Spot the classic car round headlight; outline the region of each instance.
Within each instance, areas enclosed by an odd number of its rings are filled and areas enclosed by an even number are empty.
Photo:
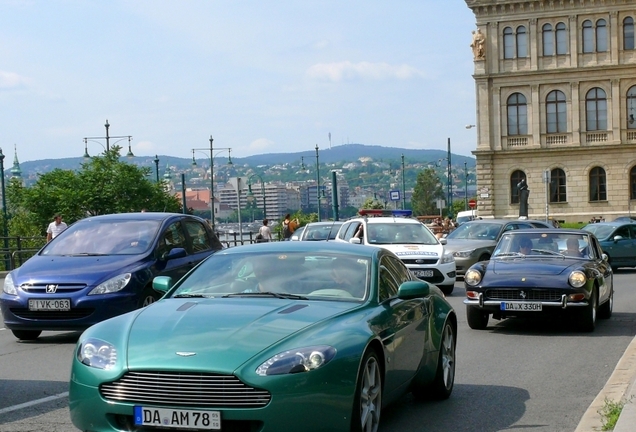
[[[111,369],[116,364],[117,358],[117,351],[113,344],[95,338],[89,338],[79,344],[77,351],[77,359],[82,363],[88,366],[106,370]]]
[[[311,371],[316,369],[326,364],[335,356],[336,352],[335,348],[328,346],[313,346],[282,352],[272,357],[263,363],[256,369],[256,373],[261,376],[287,374]]]
[[[583,286],[587,282],[587,278],[586,275],[581,271],[577,270],[572,272],[569,276],[569,281],[570,285],[576,288],[579,288]]]
[[[482,279],[482,274],[478,271],[473,269],[469,269],[465,274],[464,279],[465,283],[471,286],[474,286],[480,283]]]

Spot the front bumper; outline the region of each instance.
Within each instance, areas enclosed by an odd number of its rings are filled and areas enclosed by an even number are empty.
[[[531,313],[537,313],[529,309],[527,310],[515,310],[513,311],[502,309],[504,303],[533,304],[541,304],[542,308],[547,307],[547,308],[556,310],[560,309],[565,310],[571,308],[587,307],[590,304],[586,301],[569,302],[567,294],[562,294],[559,301],[534,300],[522,301],[517,300],[485,299],[483,293],[479,293],[479,299],[464,299],[464,305],[475,307],[491,313],[501,313],[507,315],[513,315]]]
[[[433,284],[446,286],[447,285],[454,285],[456,278],[456,270],[455,263],[448,263],[431,266],[431,265],[424,266],[405,263],[408,269],[412,271],[432,271],[434,276],[416,276],[420,279]]]

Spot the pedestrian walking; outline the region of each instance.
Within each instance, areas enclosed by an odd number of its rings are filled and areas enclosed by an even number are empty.
[[[56,214],[54,217],[54,221],[49,224],[47,228],[47,242],[49,242],[67,228],[67,223],[63,222],[60,214]]]

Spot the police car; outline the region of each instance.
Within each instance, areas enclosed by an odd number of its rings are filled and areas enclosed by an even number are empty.
[[[398,256],[416,277],[436,285],[447,295],[451,294],[454,288],[456,273],[455,262],[452,253],[445,251],[444,247],[446,240],[437,238],[423,223],[411,217],[411,210],[387,210],[363,209],[359,211],[360,217],[353,218],[345,221],[338,231],[335,241],[376,246],[386,248]]]

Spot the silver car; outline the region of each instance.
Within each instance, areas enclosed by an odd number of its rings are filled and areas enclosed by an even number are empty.
[[[446,246],[446,250],[452,253],[454,257],[456,266],[456,271],[458,276],[463,276],[468,269],[477,262],[489,260],[496,245],[503,233],[507,231],[519,229],[544,228],[553,228],[552,224],[547,223],[543,221],[531,220],[488,219],[468,221],[459,226],[446,237],[447,242]]]

